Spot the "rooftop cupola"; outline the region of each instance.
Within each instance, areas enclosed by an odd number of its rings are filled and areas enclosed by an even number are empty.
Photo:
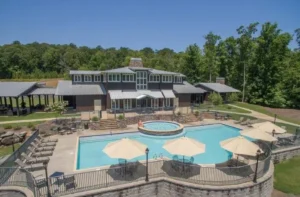
[[[130,60],[129,67],[143,67],[142,58],[131,58]]]

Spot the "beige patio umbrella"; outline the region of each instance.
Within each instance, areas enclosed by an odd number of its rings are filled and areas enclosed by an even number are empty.
[[[192,156],[197,155],[195,154],[200,154],[205,152],[205,144],[202,143],[196,140],[186,137],[182,137],[167,141],[164,145],[163,148],[166,150],[170,153],[175,155]]]
[[[258,128],[249,128],[251,129],[247,129],[240,131],[241,135],[249,137],[255,139],[257,139],[269,142],[273,142],[277,141],[277,138],[274,137],[268,133],[267,133],[262,130]]]
[[[250,141],[245,138],[241,136],[239,136],[237,137],[231,138],[220,142],[221,147],[228,151],[238,155],[245,155],[252,156],[256,156],[258,150],[260,150],[261,154],[262,153],[264,152],[259,148],[259,146]]]
[[[281,134],[286,132],[286,130],[280,127],[273,123],[267,121],[267,122],[258,123],[251,125],[255,128],[258,128],[266,132],[271,133]]]
[[[103,150],[103,152],[107,154],[109,157],[114,158],[119,158],[129,160],[134,158],[145,154],[145,149],[146,151],[147,146],[135,140],[134,140],[127,138],[123,138],[123,139],[116,141],[110,143],[106,145],[106,146]]]

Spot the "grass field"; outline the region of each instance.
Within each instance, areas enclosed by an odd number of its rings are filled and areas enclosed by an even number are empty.
[[[12,147],[13,146],[3,146],[5,147],[1,147],[0,150],[0,157],[11,154],[13,152]],[[15,150],[22,144],[18,143],[14,145],[15,149]]]
[[[238,102],[233,105],[237,105],[237,106],[253,110],[254,111],[256,111],[270,116],[274,116],[275,114],[269,111],[262,106],[246,103]],[[279,115],[277,115],[277,119],[278,118],[285,121],[297,124],[300,124],[300,120],[294,119],[287,117]]]
[[[298,127],[293,125],[282,123],[280,123],[276,122],[276,125],[281,126],[285,126],[288,133],[295,133],[295,132]],[[230,114],[232,118],[232,119],[237,120],[241,119],[240,118],[240,117],[244,117],[244,119],[248,119],[249,118],[251,120],[256,119],[255,117],[249,116],[246,114],[244,115],[240,114],[236,114],[232,113]]]
[[[0,117],[0,121],[11,121],[24,120],[41,119],[48,118],[65,117],[69,117],[80,116],[77,114],[63,114],[63,115],[53,112],[36,112],[27,115],[21,116],[14,116],[4,117]]]
[[[222,111],[234,112],[239,113],[252,113],[249,111],[245,110],[234,107],[224,104],[216,106],[212,106],[211,104],[200,104],[199,109],[209,110]]]
[[[279,164],[275,165],[274,182],[274,188],[280,191],[287,193],[291,193],[299,196],[300,192],[300,157],[295,157],[295,158],[285,161]]]

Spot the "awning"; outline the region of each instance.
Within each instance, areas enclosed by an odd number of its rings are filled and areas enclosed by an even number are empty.
[[[172,90],[162,90],[162,92],[165,98],[176,98]]]
[[[164,98],[164,97],[161,91],[154,91],[146,90],[130,91],[113,90],[109,91],[110,97],[110,98],[114,100],[117,99],[141,99],[145,97],[149,97],[157,99],[158,98]]]

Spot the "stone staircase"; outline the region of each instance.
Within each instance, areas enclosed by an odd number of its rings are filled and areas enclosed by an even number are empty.
[[[100,122],[100,128],[99,128],[100,130],[111,129],[116,129],[120,128],[118,126],[118,124],[116,119],[101,119]]]

